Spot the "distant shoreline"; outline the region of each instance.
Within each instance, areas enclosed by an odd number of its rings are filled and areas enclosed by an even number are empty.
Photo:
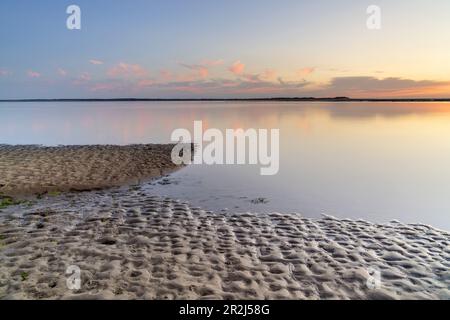
[[[366,98],[331,97],[329,98],[297,97],[280,97],[278,98],[228,98],[224,99],[214,98],[186,98],[188,99],[163,98],[159,99],[155,98],[120,98],[98,99],[0,99],[0,102],[209,102],[250,102],[254,101],[256,102],[260,101],[291,102],[301,101],[310,102],[450,102],[450,98],[426,98],[416,99],[412,98],[388,99]]]

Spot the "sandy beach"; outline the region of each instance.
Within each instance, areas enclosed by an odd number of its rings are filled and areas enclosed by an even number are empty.
[[[20,146],[0,145],[0,193],[8,195],[19,195],[40,194],[58,191],[82,191],[128,184],[137,184],[145,180],[156,178],[173,171],[179,168],[171,162],[171,151],[174,145],[165,145],[149,144],[143,145],[115,146],[111,145],[73,146],[48,147],[31,145],[27,146]]]
[[[193,207],[182,200],[163,198],[152,195],[138,184],[148,178],[157,178],[177,168],[169,162],[171,146],[144,145],[123,147],[107,146],[87,146],[46,148],[33,146],[0,146],[1,193],[17,195],[39,193],[40,197],[27,202],[19,201],[0,209],[0,298],[5,299],[450,299],[450,233],[422,225],[408,225],[395,221],[383,225],[360,220],[337,219],[329,216],[318,219],[305,218],[299,213],[277,213],[267,214],[242,212],[216,213]],[[81,288],[68,289],[66,271],[69,266],[77,266],[81,272]],[[373,270],[379,271],[379,282],[373,282]],[[133,186],[116,186],[131,181],[135,182]],[[75,190],[104,189],[79,192]]]

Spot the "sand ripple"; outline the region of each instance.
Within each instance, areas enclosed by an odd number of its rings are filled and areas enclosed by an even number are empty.
[[[45,299],[49,298],[92,299],[333,299],[450,299],[450,234],[423,225],[406,225],[396,222],[380,225],[363,221],[341,220],[329,217],[318,220],[303,218],[297,214],[211,213],[174,200],[155,197],[142,191],[132,189],[67,194],[42,200],[30,207],[22,206],[8,209],[0,215],[0,297],[8,299]],[[73,291],[67,288],[65,271],[70,264],[81,268],[81,289]],[[372,286],[371,270],[379,270],[381,277],[380,282]]]
[[[171,162],[171,152],[174,145],[135,145],[121,146],[105,145],[69,146],[47,147],[31,145],[20,145],[16,146],[0,145],[0,193],[12,195],[22,194],[43,193],[53,191],[88,190],[121,185],[125,183],[137,183],[143,179],[159,177],[178,168]]]

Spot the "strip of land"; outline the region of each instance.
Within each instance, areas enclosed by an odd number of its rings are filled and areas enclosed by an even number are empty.
[[[291,101],[320,102],[450,102],[450,98],[360,98],[338,97],[322,97],[318,98],[312,97],[274,97],[272,98],[192,98],[184,98],[179,99],[173,98],[162,99],[154,98],[111,98],[101,99],[95,98],[89,99],[0,99],[0,102],[134,102],[132,101],[141,102],[149,101],[147,102],[178,102],[176,101],[185,102],[198,102],[207,101],[216,102],[225,101],[241,102],[264,101],[281,102],[285,101],[287,102]]]
[[[40,194],[51,192],[90,190],[127,184],[137,184],[144,180],[160,177],[179,168],[171,161],[171,151],[174,145],[162,145],[150,144],[148,145],[132,145],[124,146],[102,145],[45,147],[36,145],[15,146],[9,145],[0,145],[0,194],[15,196],[21,195]]]

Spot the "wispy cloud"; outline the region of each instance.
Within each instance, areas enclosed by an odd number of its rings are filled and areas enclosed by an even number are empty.
[[[159,95],[163,97],[182,96],[186,94],[193,97],[292,97],[310,96],[321,97],[346,96],[357,98],[382,98],[434,96],[444,95],[450,91],[450,82],[443,82],[424,80],[416,80],[397,78],[388,78],[380,79],[368,76],[342,77],[332,78],[328,84],[323,84],[305,80],[297,81],[288,81],[280,77],[275,80],[276,74],[273,70],[259,74],[251,74],[243,73],[234,79],[226,78],[202,78],[189,76],[173,75],[165,69],[158,77],[152,78],[147,77],[141,78],[136,77],[130,78],[109,78],[97,81],[90,80],[89,75],[83,74],[77,78],[76,84],[81,85],[91,92],[107,92],[106,95],[123,94],[129,95],[138,94],[154,96]]]
[[[28,70],[27,72],[27,76],[31,78],[37,78],[41,77],[41,74],[38,72],[32,70]]]
[[[246,81],[251,82],[260,82],[261,80],[261,75],[259,74],[243,74],[241,75]]]
[[[198,64],[190,65],[191,64],[180,63],[180,65],[188,69],[193,70],[202,78],[205,78],[209,76],[209,70],[207,66]]]
[[[91,81],[92,79],[91,75],[87,72],[82,72],[78,77],[73,80],[73,84],[78,85],[84,85]]]
[[[297,75],[301,77],[305,77],[313,73],[314,71],[315,73],[316,68],[314,67],[305,67],[307,68],[303,68],[297,71]]]
[[[138,83],[138,87],[141,88],[149,87],[153,86],[156,82],[153,80],[147,79],[143,79],[145,80],[140,80]]]
[[[163,69],[164,70],[160,70],[160,76],[163,82],[164,81],[169,81],[173,79],[173,74],[169,70]]]
[[[229,71],[236,75],[240,75],[244,72],[245,66],[244,64],[239,61],[236,61],[229,67]]]
[[[275,80],[277,75],[277,74],[276,70],[272,69],[267,69],[261,74],[261,78],[267,80]]]
[[[276,78],[277,73],[275,70],[271,69],[267,69],[262,73],[245,73],[238,70],[238,74],[242,80],[249,82],[257,83],[260,82],[273,82],[277,80],[277,76]],[[242,70],[243,72],[243,67]]]
[[[11,75],[11,72],[9,71],[4,69],[0,69],[0,76],[6,76]]]
[[[161,94],[167,97],[176,96],[184,93],[198,97],[253,96],[263,95],[266,96],[294,95],[307,86],[309,83],[305,81],[301,82],[268,81],[260,79],[258,75],[249,80],[250,76],[246,77],[241,77],[232,80],[224,78],[208,79],[192,79],[180,81],[175,76],[175,80],[165,81],[150,79],[132,79],[110,78],[99,82],[89,83],[85,83],[89,91],[94,92],[108,92],[108,94],[115,94],[119,93],[124,94],[136,93],[148,95]]]
[[[57,72],[60,76],[65,77],[67,75],[67,71],[61,68],[59,68],[58,67]]]
[[[130,64],[122,62],[120,62],[120,63],[108,70],[107,74],[111,77],[145,77],[148,75],[148,71],[142,66],[138,64]]]
[[[87,72],[83,72],[79,77],[80,80],[86,81],[90,81],[91,79],[91,75],[88,73]]]
[[[210,72],[210,68],[216,67],[224,64],[224,61],[220,59],[216,60],[205,60],[198,64],[193,64],[181,63],[180,61],[179,65],[183,66],[185,68],[195,71],[198,76],[202,78],[206,78],[209,76]]]
[[[202,94],[210,96],[225,95],[230,95],[253,94],[258,93],[263,94],[267,94],[294,93],[308,85],[308,82],[284,82],[280,81],[274,82],[261,80],[258,78],[254,78],[250,81],[244,78],[233,80],[220,78],[222,79],[197,80],[193,81],[176,81],[164,83],[151,83],[145,88],[154,88],[163,89],[169,92],[178,91]]]
[[[81,86],[88,90],[98,92],[104,91],[110,94],[118,93],[130,95],[137,93],[144,95],[160,94],[167,97],[175,96],[179,93],[189,93],[197,97],[208,97],[213,96],[230,97],[237,96],[241,97],[302,96],[328,97],[335,96],[346,96],[358,98],[369,98],[422,97],[426,96],[431,97],[450,96],[450,82],[440,81],[404,79],[399,77],[383,78],[378,78],[374,76],[344,76],[331,78],[328,82],[315,82],[311,80],[306,80],[308,76],[317,71],[315,67],[306,67],[295,71],[297,78],[284,74],[280,74],[274,69],[268,68],[252,73],[248,72],[245,64],[238,60],[231,65],[226,65],[220,68],[219,78],[211,76],[213,68],[224,65],[223,60],[204,60],[200,63],[194,64],[178,62],[178,65],[188,70],[178,72],[167,69],[162,69],[152,77],[143,65],[121,62],[108,69],[106,74],[92,73],[96,76],[92,78],[90,73],[84,72],[73,80],[73,84]],[[42,74],[29,69],[28,76],[32,78],[39,78]],[[66,76],[67,72],[61,68],[57,68],[59,76]],[[230,72],[234,77],[227,75],[224,71]],[[0,75],[8,74],[0,71]]]
[[[212,67],[219,66],[224,64],[224,60],[220,59],[216,59],[218,60],[205,60],[201,63],[202,65]]]
[[[102,65],[104,62],[100,60],[94,59],[89,60],[90,63],[94,65]]]

